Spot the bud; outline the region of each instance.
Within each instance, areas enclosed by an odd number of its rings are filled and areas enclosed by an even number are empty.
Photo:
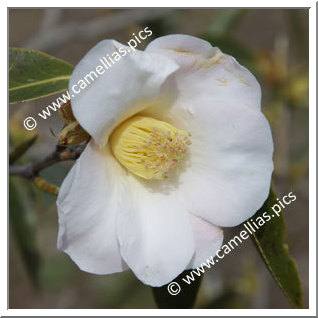
[[[59,145],[61,145],[65,146],[78,144],[82,142],[87,141],[90,137],[90,136],[80,125],[77,121],[73,121],[65,126],[62,130],[59,135]]]
[[[72,122],[76,121],[76,120],[72,111],[71,104],[70,100],[61,106],[59,110],[59,113],[61,117],[65,123],[66,124],[72,123]]]

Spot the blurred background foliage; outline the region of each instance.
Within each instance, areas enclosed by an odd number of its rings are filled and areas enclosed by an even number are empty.
[[[100,9],[10,9],[9,14],[9,46],[30,48],[48,53],[75,65],[87,51],[102,39],[113,38],[125,44],[131,37],[133,32],[137,32],[147,26],[154,32],[150,39],[169,34],[182,33],[201,37],[228,54],[232,55],[255,74],[262,87],[263,96],[262,103],[264,112],[271,124],[275,146],[273,184],[279,198],[292,190],[298,199],[285,210],[290,254],[294,257],[298,265],[303,285],[305,308],[308,308],[308,153],[309,143],[308,128],[308,10],[296,9],[135,9],[112,10]],[[151,289],[138,281],[130,271],[107,276],[97,276],[80,271],[70,259],[56,248],[58,223],[55,203],[56,197],[41,191],[28,181],[12,176],[10,184],[9,304],[9,308],[156,308]],[[249,239],[205,274],[195,304],[195,308],[291,308],[262,262],[252,243]],[[22,123],[25,117],[34,115],[55,100],[59,95],[10,106],[9,140],[11,149],[35,136],[35,132],[26,131]],[[59,132],[64,124],[56,112],[50,119],[40,122],[36,130],[38,135],[36,142],[16,163],[25,163],[43,157],[54,149],[57,140],[49,130]],[[73,163],[60,163],[42,171],[40,175],[59,186]],[[237,229],[226,229],[225,241],[237,233]],[[143,49],[148,43],[141,43],[138,49]]]

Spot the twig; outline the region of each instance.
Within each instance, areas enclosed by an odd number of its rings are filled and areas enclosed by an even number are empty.
[[[49,31],[57,26],[62,16],[62,9],[50,8],[48,8],[44,10],[42,18],[42,23],[40,27],[41,32]]]
[[[58,195],[59,189],[59,187],[51,183],[50,183],[44,179],[39,177],[35,177],[33,180],[33,183],[40,189],[46,192],[54,195]]]
[[[9,166],[9,175],[14,176],[20,176],[30,180],[34,180],[38,175],[40,171],[54,164],[62,161],[73,160],[77,159],[86,147],[86,143],[68,147],[56,146],[56,150],[43,159],[24,165],[16,166]]]

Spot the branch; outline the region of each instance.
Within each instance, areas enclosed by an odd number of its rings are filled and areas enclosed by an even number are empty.
[[[55,152],[53,152],[43,159],[24,165],[16,166],[9,166],[9,175],[14,176],[20,176],[30,180],[34,180],[38,175],[40,171],[56,163],[69,160],[73,160],[77,159],[86,147],[86,143],[68,147],[56,146]]]

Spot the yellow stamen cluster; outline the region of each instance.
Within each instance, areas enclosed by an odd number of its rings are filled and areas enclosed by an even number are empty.
[[[127,170],[144,179],[166,179],[169,171],[176,167],[187,151],[188,146],[191,144],[190,138],[190,134],[171,125],[165,122],[148,117],[135,116],[125,122],[115,129],[110,138],[111,147],[114,155],[117,159]]]

